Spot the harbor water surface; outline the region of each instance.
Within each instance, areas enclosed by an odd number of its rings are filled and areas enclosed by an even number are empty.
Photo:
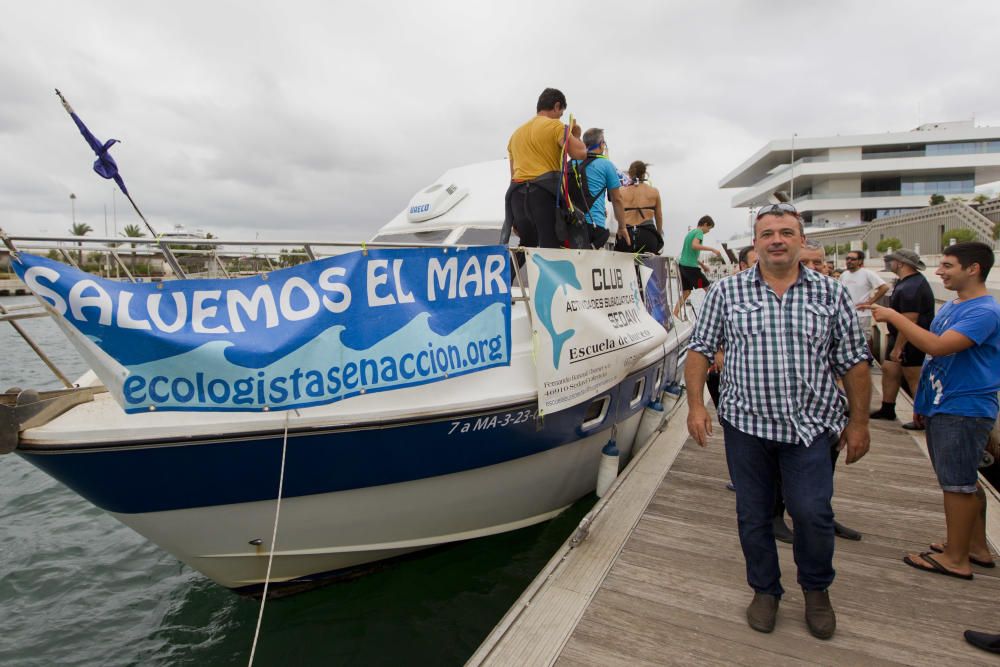
[[[214,665],[247,664],[260,602],[238,596],[216,585],[13,454],[0,457],[0,603],[5,627],[0,634],[0,665]],[[596,501],[589,495],[551,522],[513,532],[438,548],[386,566],[363,577],[267,602],[255,665],[382,664],[460,665],[468,658]],[[57,388],[58,383],[9,325],[0,322],[0,392],[10,387]],[[21,322],[71,379],[87,369],[63,336],[48,318]],[[32,302],[25,297],[0,299],[5,306]]]

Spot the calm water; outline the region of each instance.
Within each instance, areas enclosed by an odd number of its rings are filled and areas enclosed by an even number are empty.
[[[4,626],[0,636],[0,665],[246,665],[260,603],[239,597],[210,582],[16,456],[0,456],[0,607]],[[400,664],[459,665],[466,660],[594,503],[590,496],[551,522],[515,532],[449,546],[392,565],[366,577],[267,603],[255,665]],[[53,388],[59,385],[8,325],[0,322],[0,392],[11,386]],[[73,379],[86,369],[50,320],[30,320],[22,323]],[[3,305],[31,302],[23,298],[3,298]]]

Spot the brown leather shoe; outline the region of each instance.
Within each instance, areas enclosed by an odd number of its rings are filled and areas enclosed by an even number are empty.
[[[770,633],[774,629],[779,600],[776,596],[762,593],[755,593],[753,600],[747,608],[746,612],[748,623],[754,630],[765,633]]]
[[[836,628],[836,618],[830,600],[828,591],[804,591],[805,603],[805,618],[809,629],[812,635],[821,639],[828,639],[832,637]]]

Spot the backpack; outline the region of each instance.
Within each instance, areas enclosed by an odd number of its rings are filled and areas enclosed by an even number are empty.
[[[578,163],[570,162],[567,172],[567,193],[570,201],[575,209],[582,212],[589,223],[589,212],[595,201],[604,196],[607,190],[606,186],[596,195],[591,196],[586,171],[590,163],[599,158],[599,156],[589,154],[584,160]]]

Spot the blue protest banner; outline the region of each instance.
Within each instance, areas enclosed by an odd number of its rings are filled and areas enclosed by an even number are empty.
[[[344,254],[249,278],[188,280],[135,284],[102,279],[46,258],[22,254],[12,264],[19,277],[79,336],[69,336],[127,412],[158,410],[280,410],[328,403],[363,393],[388,390],[427,383],[510,363],[510,270],[508,253],[502,245],[466,248],[372,249]]]

